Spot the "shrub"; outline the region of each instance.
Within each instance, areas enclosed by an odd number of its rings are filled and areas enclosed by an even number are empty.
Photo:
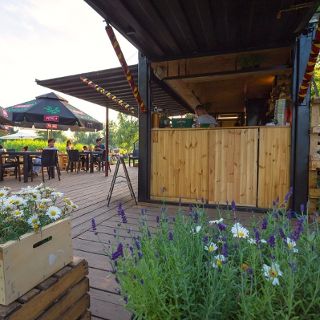
[[[252,319],[318,319],[320,302],[320,239],[317,222],[308,225],[308,215],[303,215],[296,219],[292,218],[292,214],[282,209],[275,209],[266,215],[260,225],[254,224],[246,228],[235,219],[231,225],[226,225],[223,219],[208,222],[205,210],[200,207],[194,207],[188,214],[179,210],[174,219],[169,219],[164,209],[161,216],[156,218],[148,225],[146,215],[142,215],[139,236],[134,237],[134,242],[126,244],[120,243],[111,256],[114,262],[115,273],[128,309],[135,315],[135,319]],[[127,223],[124,211],[120,208],[119,213],[123,223]]]
[[[5,149],[14,149],[17,151],[21,151],[24,146],[28,146],[29,147],[29,151],[35,151],[47,147],[47,140],[38,140],[24,139],[21,139],[17,140],[7,140],[2,143]],[[66,143],[62,142],[56,142],[55,145],[57,149],[61,152],[65,152],[66,150]],[[83,145],[78,143],[74,145],[75,149],[80,151],[81,150],[82,150]]]

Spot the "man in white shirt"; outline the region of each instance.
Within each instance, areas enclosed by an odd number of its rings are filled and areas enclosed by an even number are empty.
[[[198,105],[197,107],[196,105],[195,111],[197,118],[196,122],[197,126],[201,127],[201,125],[208,125],[211,127],[219,126],[218,125],[218,123],[215,118],[208,114],[208,113],[204,105]]]

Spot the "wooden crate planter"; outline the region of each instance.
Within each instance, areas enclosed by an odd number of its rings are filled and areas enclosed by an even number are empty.
[[[35,320],[90,320],[91,316],[89,310],[90,302],[90,298],[88,294],[89,288],[89,279],[86,277],[88,273],[88,263],[84,259],[74,257],[72,263],[64,267],[47,279],[39,284],[24,295],[9,305],[5,306],[0,305],[0,320]]]
[[[20,240],[10,241],[0,246],[0,304],[7,305],[21,296],[30,290],[45,279],[49,277],[53,274],[72,261],[72,249],[71,226],[71,221],[69,217],[44,227],[40,233],[29,233],[22,236]]]

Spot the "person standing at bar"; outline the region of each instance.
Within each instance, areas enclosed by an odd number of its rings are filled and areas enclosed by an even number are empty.
[[[208,114],[206,107],[203,105],[199,105],[195,107],[195,112],[197,116],[196,125],[196,127],[200,127],[203,125],[204,127],[208,126],[210,127],[214,127],[218,126],[218,123],[214,117]]]

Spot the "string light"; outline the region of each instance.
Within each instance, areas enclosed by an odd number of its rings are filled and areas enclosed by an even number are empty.
[[[96,84],[91,80],[90,80],[87,78],[81,76],[80,79],[82,82],[86,84],[90,87],[94,89],[99,93],[105,96],[109,99],[116,103],[127,110],[127,111],[132,113],[133,115],[134,113],[134,107],[132,107],[127,103],[126,103],[121,99],[117,98],[115,95]]]

